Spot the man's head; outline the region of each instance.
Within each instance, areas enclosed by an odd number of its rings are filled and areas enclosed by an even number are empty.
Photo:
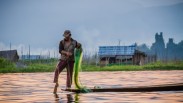
[[[69,30],[65,30],[63,35],[67,41],[71,36],[71,31]]]

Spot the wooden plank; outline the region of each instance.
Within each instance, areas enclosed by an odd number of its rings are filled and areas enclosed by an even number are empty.
[[[161,85],[147,86],[131,87],[114,88],[104,88],[96,89],[92,88],[90,89],[92,93],[93,92],[147,92],[162,91],[183,91],[183,83],[178,83],[180,84],[171,84]],[[74,92],[79,93],[83,92],[82,91],[78,89],[65,89],[64,91]]]

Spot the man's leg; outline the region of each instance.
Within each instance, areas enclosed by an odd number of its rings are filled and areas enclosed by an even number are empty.
[[[66,66],[67,62],[65,61],[61,61],[63,60],[59,61],[59,62],[56,67],[54,77],[54,81],[52,82],[56,83],[54,89],[53,93],[56,93],[57,91],[57,87],[59,86],[58,81],[59,74],[61,73]]]
[[[66,67],[67,69],[67,79],[66,84],[67,88],[71,88],[72,83],[73,69],[74,65],[74,61],[68,61],[68,63]]]

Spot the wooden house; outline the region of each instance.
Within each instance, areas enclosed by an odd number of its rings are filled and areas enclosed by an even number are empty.
[[[0,57],[3,58],[4,58],[13,62],[17,62],[19,59],[18,53],[17,50],[8,50],[4,51],[0,51]]]
[[[101,66],[113,64],[126,64],[141,65],[145,64],[145,59],[146,55],[145,53],[138,50],[136,50],[136,45],[131,45],[129,46],[99,46],[99,50],[98,54],[99,58],[99,63]]]

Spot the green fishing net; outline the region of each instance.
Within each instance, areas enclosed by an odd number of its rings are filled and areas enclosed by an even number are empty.
[[[82,54],[82,49],[75,49],[75,58],[74,71],[74,75],[73,79],[74,77],[74,82],[76,89],[79,89],[82,93],[86,93],[91,92],[91,90],[85,86],[82,85],[79,80],[79,72],[81,68],[82,60],[83,52]]]

